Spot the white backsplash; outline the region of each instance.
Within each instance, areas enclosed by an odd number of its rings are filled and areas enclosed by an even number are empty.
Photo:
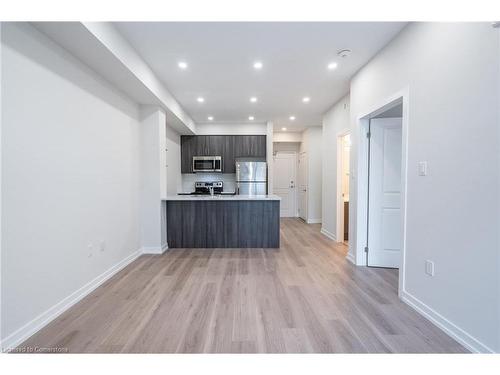
[[[204,182],[221,181],[223,182],[223,190],[227,192],[235,192],[235,179],[236,175],[233,173],[229,174],[213,173],[198,173],[196,174],[182,174],[182,188],[183,192],[191,192],[195,190],[194,186],[195,182],[200,181]]]

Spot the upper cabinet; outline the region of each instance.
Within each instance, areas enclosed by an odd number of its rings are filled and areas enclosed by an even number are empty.
[[[244,157],[266,157],[266,136],[260,135],[251,135],[247,136],[234,136],[234,154],[235,158]]]
[[[266,158],[266,136],[264,135],[206,135],[198,136],[181,136],[181,173],[192,173],[192,160],[193,156],[222,156],[223,166],[223,173],[235,173],[235,159],[241,157],[257,157]]]
[[[181,136],[181,173],[192,173],[192,158],[195,154],[195,144],[196,136]]]

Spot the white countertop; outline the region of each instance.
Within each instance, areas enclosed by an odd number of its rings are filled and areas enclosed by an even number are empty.
[[[278,201],[282,199],[279,196],[275,195],[216,195],[212,196],[208,195],[199,196],[193,195],[169,195],[163,200],[168,201],[195,201],[216,200],[214,201],[223,200],[227,201],[256,200],[269,200]]]

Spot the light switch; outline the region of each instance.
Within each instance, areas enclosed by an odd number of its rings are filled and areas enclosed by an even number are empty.
[[[418,163],[418,175],[421,176],[426,176],[427,174],[427,163],[426,161],[422,161]]]
[[[425,265],[425,270],[426,274],[430,276],[434,276],[434,262],[430,261],[431,260],[426,260]]]

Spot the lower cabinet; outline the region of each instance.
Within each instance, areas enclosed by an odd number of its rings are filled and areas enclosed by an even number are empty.
[[[169,248],[280,248],[280,232],[279,201],[269,200],[234,201],[224,200],[217,201],[194,200],[190,201],[167,201],[167,239]]]

